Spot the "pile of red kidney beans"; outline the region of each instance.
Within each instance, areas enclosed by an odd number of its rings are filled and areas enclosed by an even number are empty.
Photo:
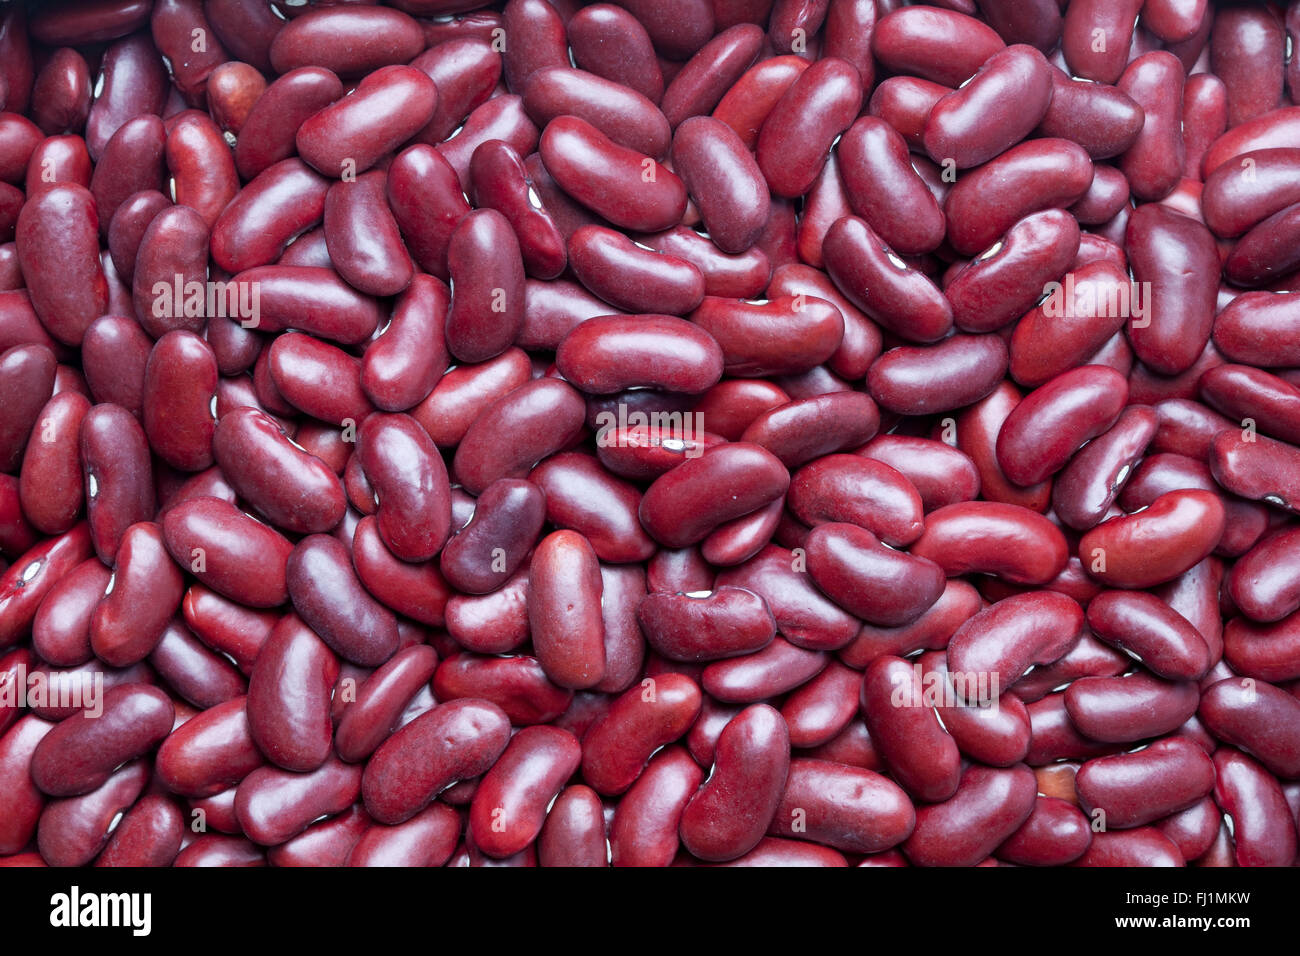
[[[295,2],[260,0],[75,0],[0,8],[0,865],[453,865],[1290,866],[1297,860],[1300,748],[1300,108],[1300,2],[1213,6],[1204,0],[724,0]]]

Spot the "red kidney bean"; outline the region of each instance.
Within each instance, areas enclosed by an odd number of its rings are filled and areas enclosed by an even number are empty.
[[[645,312],[652,309],[671,314],[686,314],[696,308],[704,297],[706,286],[703,274],[695,265],[680,257],[651,250],[616,232],[597,226],[584,226],[573,232],[568,245],[568,259],[574,273],[587,289],[617,308],[632,312]]]
[[[298,151],[305,161],[326,176],[339,177],[358,174],[370,168],[381,156],[406,140],[431,120],[437,100],[437,89],[425,73],[407,66],[392,65],[381,68],[363,78],[354,94],[320,110],[302,122],[296,136]]]
[[[898,845],[910,834],[915,822],[915,814],[904,792],[891,781],[872,771],[819,760],[799,758],[791,760],[785,791],[768,832],[797,836],[806,834],[817,842],[848,852],[877,852]]]
[[[1173,680],[1195,680],[1205,675],[1213,663],[1205,640],[1189,621],[1155,596],[1141,592],[1107,591],[1094,598],[1088,605],[1088,627],[1099,639],[1138,659],[1157,675]]]
[[[944,588],[944,573],[941,567],[926,558],[894,551],[882,543],[869,531],[852,524],[828,523],[815,527],[807,537],[808,570],[819,589],[845,610],[873,624],[899,626],[911,623],[936,601]]]
[[[1289,865],[1296,853],[1296,827],[1278,782],[1251,758],[1229,747],[1221,747],[1214,755],[1216,778],[1214,793],[1215,801],[1233,820],[1232,839],[1235,863],[1245,866],[1268,866]]]
[[[377,527],[386,544],[396,557],[411,562],[427,560],[440,550],[450,531],[450,491],[444,462],[433,442],[410,416],[375,413],[363,423],[358,438],[358,456],[375,495]]]
[[[796,467],[826,454],[858,446],[877,432],[880,416],[875,404],[868,396],[853,392],[843,392],[824,395],[779,405],[758,415],[745,429],[739,440],[758,444],[773,452],[788,467]]]
[[[875,659],[867,668],[861,687],[861,708],[874,747],[883,761],[906,791],[919,800],[937,802],[948,799],[956,792],[961,770],[957,745],[940,722],[924,690],[919,670],[903,659],[887,655]]]
[[[354,572],[345,546],[330,535],[310,535],[299,543],[289,555],[285,572],[290,597],[298,614],[339,656],[362,666],[377,666],[392,656],[398,645],[396,620],[392,612],[368,595]]]
[[[536,540],[546,516],[547,495],[536,484],[518,479],[499,479],[491,484],[477,500],[473,519],[450,538],[442,552],[440,566],[444,576],[456,589],[473,594],[486,594],[496,589],[515,572]]]
[[[522,158],[509,144],[499,140],[488,140],[475,149],[470,164],[474,200],[480,206],[495,209],[507,218],[520,245],[525,269],[531,275],[547,279],[557,277],[564,269],[567,258],[563,236],[550,213],[538,198]]]
[[[1053,90],[1050,104],[1038,128],[1042,135],[1074,141],[1084,148],[1094,160],[1114,157],[1125,153],[1138,138],[1143,129],[1145,112],[1123,89],[1107,84],[1069,76],[1053,66],[1051,73]]]
[[[273,530],[219,499],[205,497],[183,502],[168,512],[162,523],[168,550],[176,560],[215,590],[241,603],[255,607],[275,607],[288,598],[283,569],[291,549],[289,542]]]
[[[147,660],[163,679],[178,695],[201,709],[208,708],[246,693],[247,682],[233,663],[210,650],[189,631],[178,619],[174,618],[164,629],[162,637]]]
[[[501,587],[484,596],[455,595],[443,598],[445,605],[445,622],[449,633],[463,648],[482,653],[504,653],[520,646],[528,637],[529,624],[526,603],[529,578],[528,568],[522,567]],[[451,590],[443,585],[449,595]]]
[[[987,678],[988,689],[980,688],[975,703],[982,706],[989,703],[991,696],[1012,685],[1036,665],[1050,665],[1068,652],[1078,638],[1083,625],[1083,612],[1072,598],[1049,591],[1036,591],[1009,597],[977,613],[956,629],[948,646],[948,666],[952,674],[962,674],[968,682],[976,677]],[[973,702],[953,682],[959,697],[967,703]]]
[[[720,32],[689,59],[669,82],[663,96],[661,105],[668,122],[675,128],[689,118],[709,113],[755,59],[763,42],[762,30],[751,24],[736,24]],[[776,43],[777,54],[789,52]]]
[[[1219,498],[1210,492],[1190,489],[1164,493],[1142,512],[1104,522],[1089,531],[1080,539],[1078,553],[1089,574],[1107,584],[1118,587],[1145,588],[1171,580],[1197,563],[1212,551],[1222,536],[1225,524],[1224,507]]]
[[[324,642],[295,615],[287,615],[273,629],[259,653],[250,678],[247,703],[248,725],[251,738],[270,761],[289,770],[309,771],[320,767],[330,753],[333,729],[330,720],[330,695],[338,673],[338,662]],[[295,700],[292,710],[282,704],[287,699]]]
[[[1032,773],[1022,763],[1010,768],[1000,769],[972,766],[964,772],[955,794],[947,800],[918,810],[914,830],[901,847],[912,864],[923,866],[972,866],[989,855],[1029,819],[1036,805],[1036,788]]]
[[[447,249],[448,267],[452,284],[452,300],[447,316],[446,333],[448,350],[461,361],[480,362],[494,357],[510,346],[522,326],[524,305],[524,267],[518,243],[508,221],[498,212],[488,209],[468,213],[457,225],[451,235]]]
[[[857,712],[859,687],[861,680],[857,672],[836,661],[830,661],[822,671],[790,694],[780,710],[790,729],[792,747],[810,749],[829,742],[847,727]]]
[[[356,700],[349,705],[337,727],[335,749],[341,758],[350,762],[362,762],[395,730],[411,698],[433,677],[438,661],[436,652],[426,645],[415,645],[402,649],[366,679],[356,694]]]
[[[1217,258],[1210,233],[1197,222],[1155,205],[1147,205],[1132,214],[1128,228],[1126,246],[1135,278],[1142,283],[1150,283],[1148,296],[1149,316],[1130,318],[1129,333],[1135,352],[1143,362],[1162,374],[1175,374],[1189,368],[1199,355],[1214,323],[1216,284],[1200,269],[1213,268]]]
[[[491,701],[502,709],[516,726],[546,723],[553,720],[565,711],[573,700],[573,692],[550,683],[536,658],[527,656],[497,657],[484,657],[472,654],[458,654],[440,664],[432,683],[435,695],[443,701],[464,698],[479,698]]]
[[[1105,432],[1117,421],[1127,397],[1127,381],[1114,370],[1100,366],[1086,366],[1059,375],[1031,394],[1013,409],[1002,426],[997,439],[997,458],[1003,473],[1022,487],[1036,484],[1060,470],[1082,443]]]
[[[464,699],[441,704],[405,725],[381,745],[367,764],[361,780],[361,789],[366,809],[378,822],[392,824],[405,822],[425,807],[433,797],[451,783],[481,775],[496,763],[509,742],[509,720],[496,705],[484,700]]]
[[[1300,593],[1297,588],[1292,557],[1300,540],[1296,530],[1292,528],[1279,531],[1265,538],[1242,557],[1234,566],[1227,579],[1227,591],[1237,609],[1251,620],[1267,623],[1282,620],[1300,607]]]
[[[994,502],[972,502],[947,505],[927,515],[923,535],[912,545],[911,554],[938,562],[947,574],[956,575],[974,572],[992,573],[1015,584],[1043,585],[1055,578],[1065,568],[1067,556],[1065,537],[1049,520],[1023,506]]]
[[[1104,828],[1127,828],[1141,826],[1194,805],[1206,796],[1214,786],[1214,765],[1204,751],[1195,743],[1176,737],[1158,741],[1141,751],[1089,760],[1080,768],[1076,781],[1082,809]]]
[[[278,74],[309,65],[323,66],[346,78],[361,77],[383,66],[408,62],[424,47],[424,36],[417,21],[395,9],[353,9],[313,10],[292,20],[277,33],[269,48],[270,64]]]
[[[704,688],[714,699],[728,703],[754,703],[789,691],[805,683],[823,670],[827,662],[825,653],[800,648],[778,637],[760,652],[743,657],[714,663],[705,668],[701,678]]]
[[[73,527],[84,503],[78,455],[80,425],[91,404],[83,394],[66,391],[53,396],[37,416],[32,434],[37,440],[28,440],[19,475],[18,496],[24,515],[35,529],[47,534],[60,534]]]
[[[1199,695],[1195,684],[1190,682],[1171,683],[1143,673],[1137,673],[1124,677],[1086,677],[1075,681],[1064,693],[1064,704],[1071,723],[1085,736],[1097,741],[1126,742],[1167,734],[1195,713]]]
[[[932,346],[904,346],[890,350],[874,362],[868,372],[868,387],[873,397],[886,409],[903,414],[931,414],[970,405],[987,396],[1006,373],[1008,361],[1006,344],[999,337],[992,335],[953,335]]]
[[[146,761],[137,760],[120,767],[98,788],[82,795],[49,802],[42,811],[37,831],[37,847],[42,858],[53,866],[83,866],[89,863],[107,843],[111,835],[113,822],[133,805],[148,781],[149,769]]]
[[[702,788],[690,799],[682,813],[680,835],[683,843],[693,855],[706,860],[723,861],[741,856],[756,845],[774,818],[785,788],[789,762],[789,733],[778,712],[763,703],[744,710],[728,724],[719,739],[714,773]]]
[[[339,481],[327,465],[318,458],[307,453],[283,432],[273,418],[255,409],[240,408],[223,416],[217,426],[212,443],[213,453],[224,474],[238,493],[276,526],[293,532],[310,533],[327,531],[341,521],[346,505]]]
[[[993,331],[1030,311],[1041,296],[1046,285],[1064,275],[1078,250],[1078,226],[1072,217],[1060,210],[1048,210],[1026,217],[1010,229],[999,243],[957,273],[943,292],[952,304],[955,325],[966,331],[979,332]]]
[[[548,812],[544,824],[538,837],[538,858],[540,866],[582,866],[603,867],[608,865],[608,852],[602,802],[594,791],[582,785],[572,785],[561,792]]]
[[[811,369],[832,355],[841,344],[844,326],[840,313],[832,304],[817,297],[786,296],[757,303],[706,297],[690,319],[712,336],[722,348],[725,372],[736,376],[795,374]]]
[[[718,594],[733,589],[742,589],[760,597],[767,606],[780,633],[794,645],[815,650],[833,650],[847,645],[857,633],[859,622],[817,591],[805,572],[806,560],[779,547],[768,545],[755,556],[738,567],[724,571],[717,576]]]
[[[624,10],[608,4],[596,4],[579,10],[567,23],[567,37],[573,58],[579,67],[634,90],[657,104],[661,98],[664,88],[663,77],[646,28],[633,16]]]
[[[253,104],[240,131],[235,148],[235,160],[240,175],[246,180],[253,180],[271,166],[292,156],[295,151],[295,133],[303,122],[343,96],[342,84],[333,72],[318,66],[306,66],[287,72],[269,85]]]
[[[1092,163],[1083,148],[1065,139],[1040,139],[1014,146],[995,159],[961,178],[949,194],[945,206],[949,227],[949,240],[958,252],[974,255],[985,250],[1021,218],[1044,209],[1067,207],[1086,194],[1093,177]]]
[[[441,143],[459,126],[470,113],[489,98],[501,78],[502,59],[492,43],[484,39],[464,36],[433,45],[410,61],[410,65],[423,71],[433,80],[438,91],[438,99],[433,118],[415,137],[417,141],[434,145]]]
[[[1067,525],[1079,531],[1094,527],[1103,520],[1156,431],[1157,414],[1147,406],[1132,405],[1124,410],[1114,426],[1080,450],[1058,476],[1053,486],[1053,504],[1056,515]]]
[[[456,812],[445,804],[435,803],[405,823],[391,827],[373,823],[360,837],[349,853],[347,866],[442,866],[452,857],[460,827],[460,820]]]
[[[481,411],[473,420],[458,446],[453,465],[453,471],[458,481],[471,493],[481,493],[492,481],[502,477],[521,477],[539,460],[567,445],[580,431],[584,417],[583,405],[577,392],[565,383],[550,379],[540,379],[528,383],[506,394]],[[504,428],[520,438],[505,447],[497,438]]]
[[[1153,826],[1115,832],[1099,831],[1094,833],[1092,842],[1086,853],[1071,865],[1081,867],[1175,867],[1186,865],[1175,843]]]
[[[883,67],[892,73],[916,76],[952,87],[958,86],[974,75],[986,61],[1004,47],[1004,43],[994,30],[974,18],[952,10],[922,8],[915,10],[899,8],[888,13],[877,22],[871,37],[871,49]]]
[[[721,524],[754,511],[784,494],[789,485],[789,477],[783,465],[769,452],[757,445],[738,443],[713,447],[697,458],[689,459],[655,481],[643,496],[639,511],[641,524],[651,536],[668,547],[682,547],[699,542]],[[728,501],[714,500],[711,491],[720,486],[732,489]]]
[[[758,164],[774,193],[783,197],[794,197],[806,192],[822,168],[833,140],[850,126],[861,105],[863,92],[860,77],[851,64],[835,57],[816,62],[799,76],[774,106],[760,132],[757,145]]]
[[[892,331],[913,341],[932,342],[943,338],[951,328],[953,320],[951,306],[927,276],[910,266],[891,251],[864,221],[847,215],[837,220],[827,233],[823,248],[827,271],[841,292],[870,318]]]
[[[1040,52],[1030,46],[1014,45],[991,56],[970,80],[935,104],[927,119],[923,139],[927,153],[938,162],[950,160],[959,168],[973,167],[991,159],[1026,137],[1046,115],[1053,93],[1053,85],[1048,63]]]
[[[183,593],[183,578],[165,549],[161,529],[154,523],[141,523],[130,526],[122,537],[112,577],[90,620],[89,634],[91,646],[96,656],[111,666],[125,667],[143,660],[157,646],[168,623],[180,606]]]
[[[171,731],[174,716],[171,702],[161,690],[145,685],[129,684],[106,691],[100,715],[89,710],[60,723],[44,736],[33,752],[30,769],[33,781],[47,795],[61,797],[90,793],[106,783],[116,768],[150,750]]]
[[[609,838],[612,866],[667,866],[671,864],[679,847],[678,830],[683,809],[696,792],[705,774],[684,748],[670,745],[654,755],[617,805],[610,828]]]
[[[767,646],[774,637],[776,629],[774,619],[763,598],[741,587],[721,586],[709,594],[656,592],[648,594],[638,606],[637,618],[648,642],[659,653],[672,660],[687,661],[714,660],[748,654]]]
[[[549,66],[533,71],[522,88],[524,107],[533,121],[543,128],[554,118],[561,115],[576,116],[590,123],[618,144],[651,157],[661,158],[667,154],[672,134],[669,122],[654,103],[628,87],[581,70],[557,66]]]
[[[89,560],[78,565],[60,579],[42,602],[32,623],[33,647],[43,660],[56,666],[76,666],[87,662],[92,655],[90,640],[91,617],[105,590],[112,575],[99,560]]]
[[[701,393],[717,382],[723,371],[724,356],[715,339],[707,329],[668,315],[643,315],[639,316],[600,316],[584,321],[561,340],[556,356],[557,367],[566,378],[588,393],[609,394],[631,387],[659,387],[687,393]]]
[[[1197,715],[1216,739],[1240,748],[1258,760],[1272,773],[1283,779],[1291,779],[1300,776],[1300,699],[1262,680],[1245,678],[1218,681],[1205,689]]]
[[[44,737],[53,729],[53,725],[33,715],[25,715],[7,732],[0,734],[0,794],[5,798],[6,815],[0,830],[0,852],[7,854],[17,853],[27,846],[35,832],[46,800],[28,773],[33,754]]]
[[[269,846],[281,844],[305,830],[310,823],[324,816],[332,816],[342,812],[355,801],[361,788],[362,778],[361,768],[343,763],[332,757],[317,769],[307,773],[294,773],[275,767],[263,767],[253,771],[241,782],[236,794],[235,810],[242,829],[255,842]]]
[[[579,117],[561,116],[548,123],[541,137],[540,150],[546,170],[567,194],[617,226],[636,231],[653,232],[671,227],[680,220],[685,209],[686,188],[677,176],[650,157],[616,143],[595,127]]]
[[[598,459],[584,454],[566,452],[548,459],[537,466],[528,479],[544,492],[545,514],[548,521],[557,527],[576,530],[584,537],[601,560],[618,563],[647,560],[655,549],[654,544],[641,528],[636,517],[641,495],[635,487],[609,475],[600,467]]]
[[[870,531],[891,547],[907,546],[919,536],[923,530],[921,498],[912,485],[902,475],[884,463],[854,455],[828,455],[800,469],[792,479],[787,504],[793,514],[810,527],[829,522],[849,522]]]
[[[528,615],[535,651],[548,677],[561,686],[581,689],[599,683],[605,671],[603,622],[600,616],[600,595],[603,590],[596,555],[584,536],[573,531],[561,530],[550,534],[539,543],[531,561],[528,588]]]
[[[1039,795],[1036,800],[1033,811],[1022,826],[996,849],[995,854],[1000,860],[1027,866],[1060,866],[1077,859],[1086,852],[1092,841],[1092,833],[1087,820],[1078,809],[1066,801],[1055,797]]]
[[[523,729],[513,738],[498,762],[485,774],[476,791],[469,815],[470,834],[482,851],[497,858],[508,857],[532,844],[542,829],[551,801],[555,799],[567,778],[576,770],[583,755],[576,738],[567,731],[551,727],[535,726]]]
[[[13,563],[0,577],[0,649],[11,647],[25,634],[32,622],[42,601],[59,580],[89,556],[91,552],[90,531],[85,523],[80,523],[64,534],[41,542],[16,558]]]
[[[673,163],[697,208],[713,242],[723,251],[734,254],[743,252],[755,244],[770,215],[770,199],[762,172],[745,145],[729,126],[714,118],[695,116],[681,123],[673,136]]]
[[[677,226],[663,232],[642,236],[635,241],[655,251],[683,259],[695,266],[704,277],[704,294],[732,298],[750,298],[758,296],[767,286],[772,273],[771,263],[764,252],[755,245],[736,255],[724,254],[712,240],[685,226]],[[609,311],[606,307],[591,315]]]
[[[33,308],[51,334],[66,344],[79,345],[87,328],[94,319],[108,311],[108,287],[97,251],[99,222],[93,197],[87,188],[74,184],[61,184],[43,192],[24,205],[17,221],[16,245],[19,259]]]

